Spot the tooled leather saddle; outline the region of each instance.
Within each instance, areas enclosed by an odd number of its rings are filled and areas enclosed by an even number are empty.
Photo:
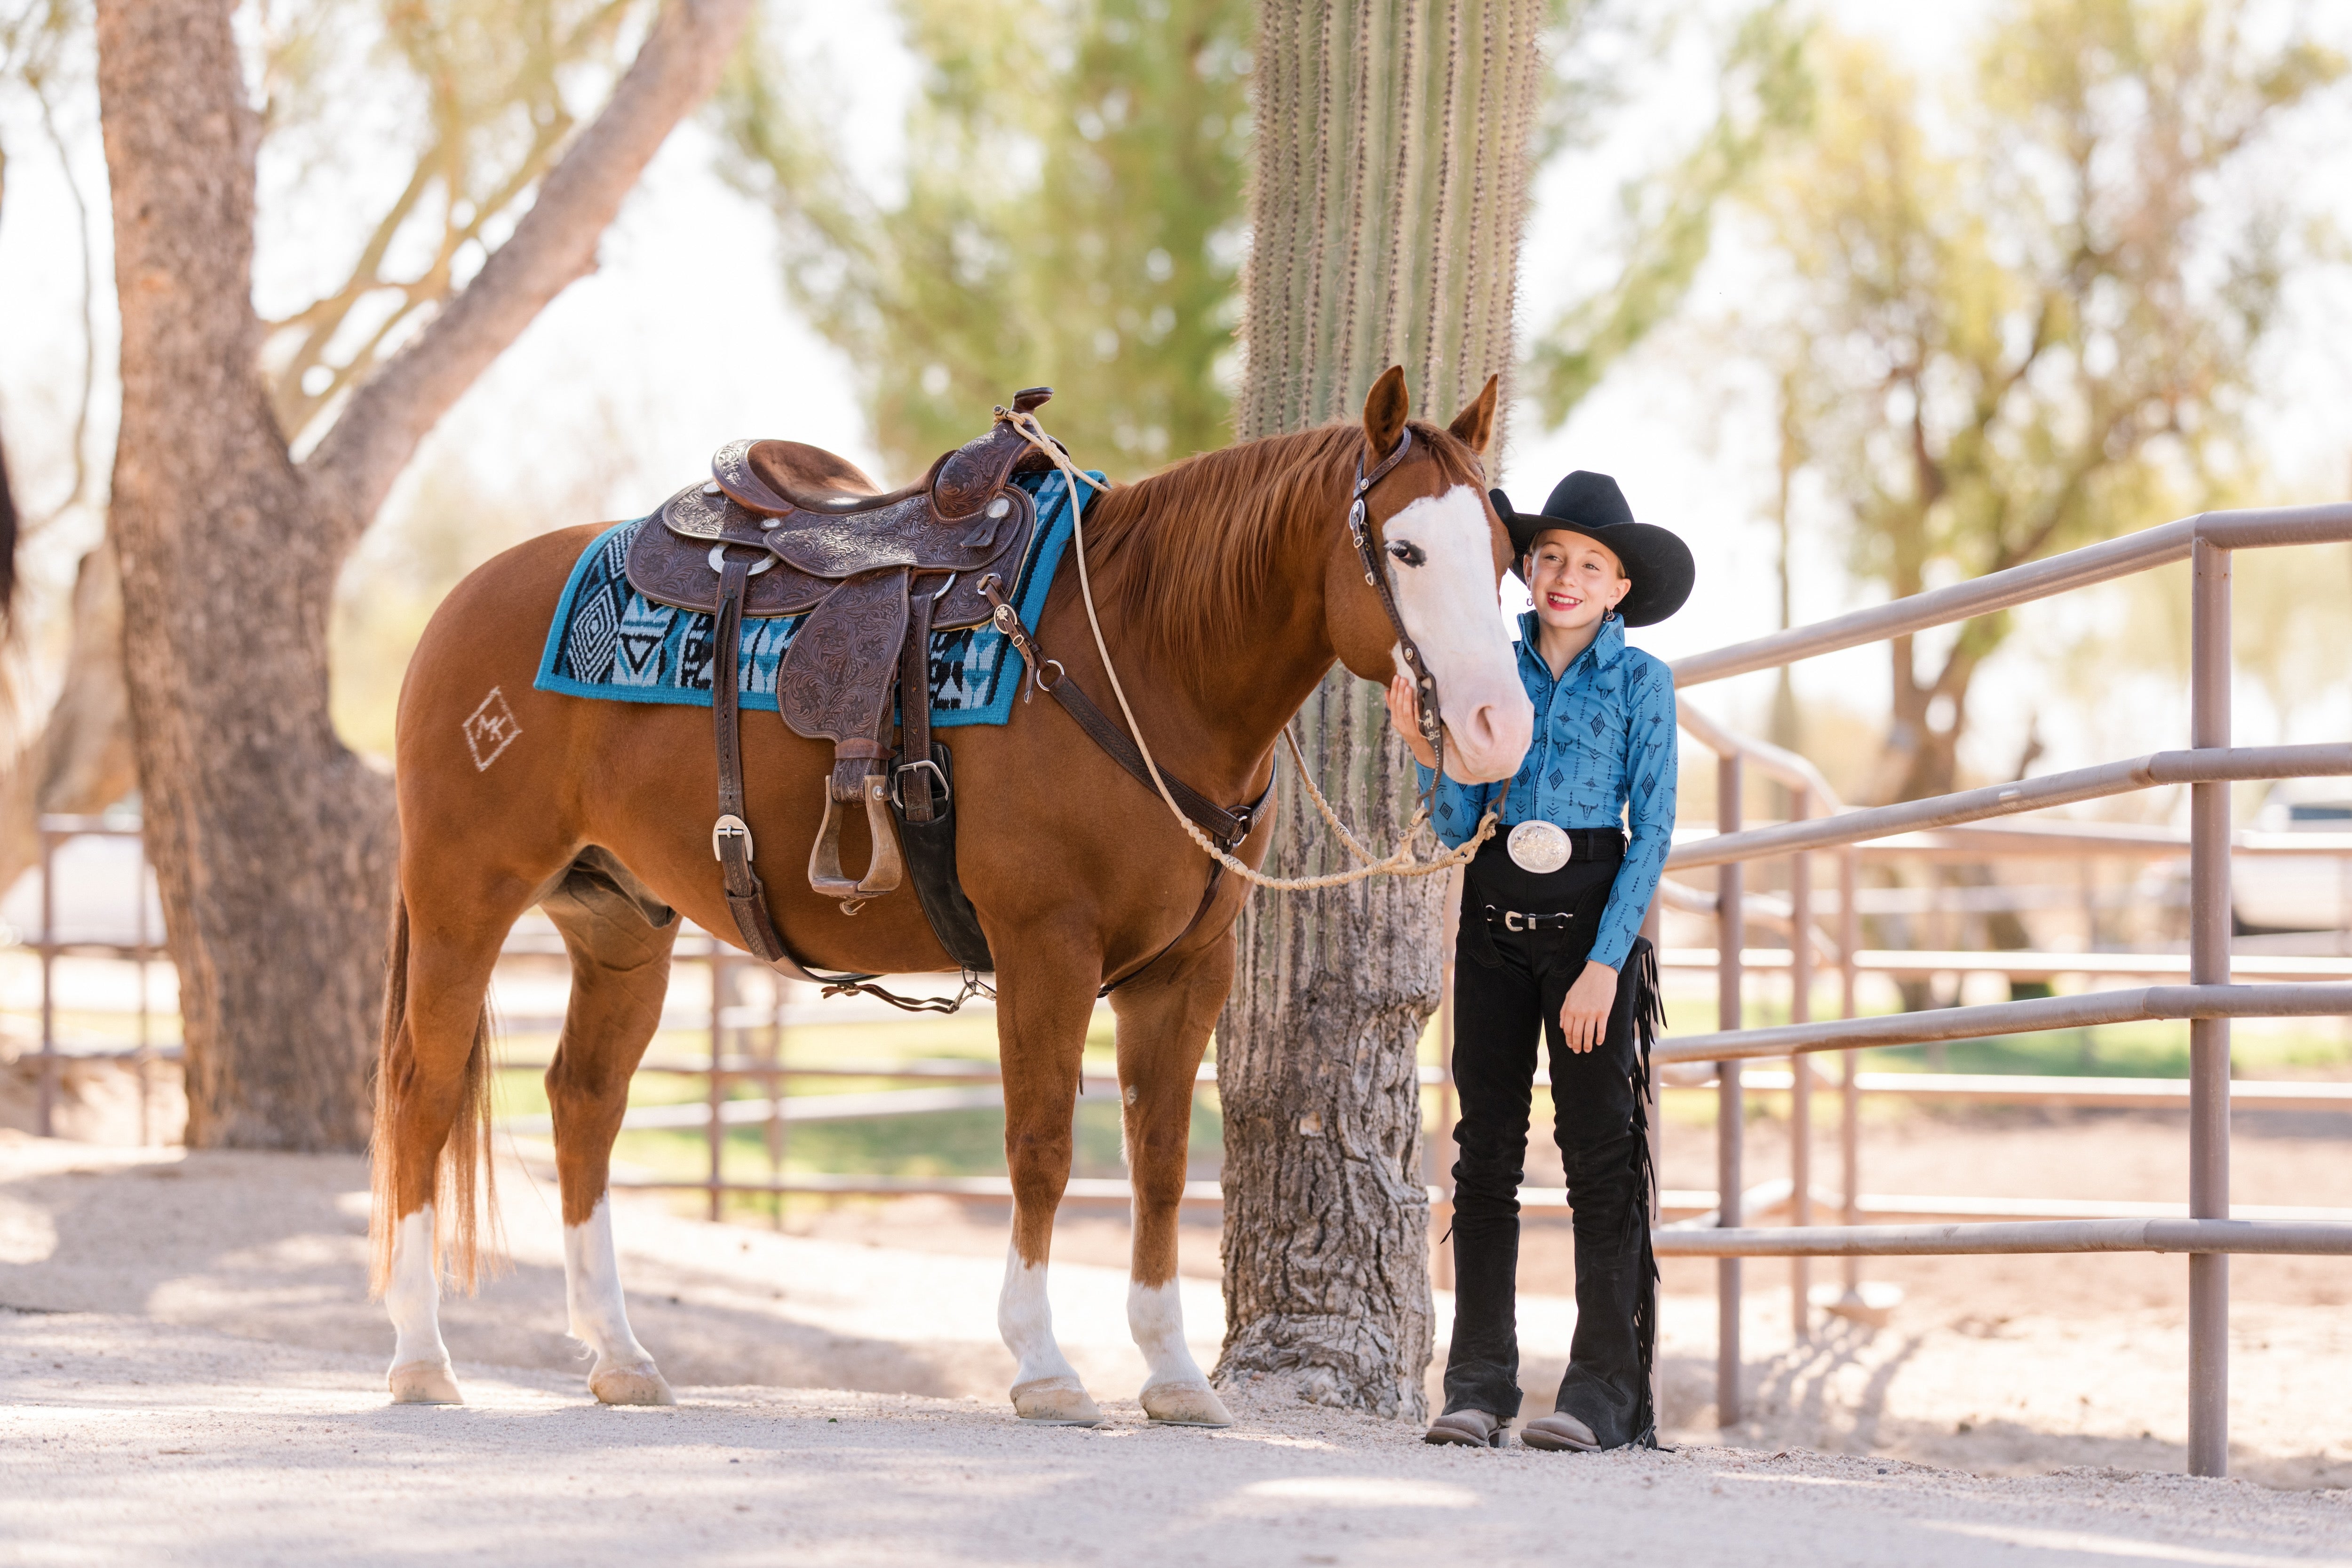
[[[911,836],[942,823],[952,795],[949,755],[930,736],[929,635],[994,620],[1018,630],[1007,587],[1036,525],[1034,505],[1013,475],[1046,463],[1012,425],[1001,419],[987,434],[940,458],[920,483],[883,493],[855,466],[817,447],[775,440],[733,442],[714,455],[711,480],[677,492],[632,542],[625,565],[630,585],[651,601],[716,616],[712,677],[721,802],[711,837],[731,910],[749,949],[770,964],[799,973],[770,917],[745,812],[738,713],[741,618],[803,615],[777,673],[779,714],[796,734],[834,743],[834,763],[807,870],[812,887],[854,913],[864,900],[898,889],[908,875],[892,815]],[[953,882],[950,837],[943,892],[918,872],[918,890],[950,953],[971,967],[987,968],[985,942]],[[846,812],[863,805],[873,848],[864,873],[853,879],[841,866],[840,835]],[[1024,414],[1046,401],[1050,388],[1017,393],[1013,406]],[[901,742],[893,768],[894,706]]]
[[[930,737],[929,633],[992,623],[1024,660],[1031,690],[1045,689],[1098,746],[1147,789],[1158,787],[1138,747],[1067,678],[1046,685],[1042,672],[1060,668],[1039,650],[1008,596],[1038,521],[1031,498],[1013,477],[1055,466],[1014,424],[1050,398],[1049,387],[1020,391],[986,434],[940,458],[921,482],[887,494],[847,461],[814,447],[782,440],[735,441],[714,455],[711,480],[674,494],[632,541],[625,567],[631,587],[654,602],[716,617],[710,663],[720,805],[711,839],[730,910],[748,950],[781,973],[837,991],[861,991],[910,1010],[954,1011],[963,999],[905,999],[872,984],[875,974],[814,974],[791,955],[769,911],[746,815],[739,714],[742,617],[803,616],[777,672],[777,709],[794,733],[834,743],[834,762],[807,871],[812,887],[850,912],[911,879],[920,904],[943,949],[967,971],[966,997],[993,963],[986,937],[956,875],[951,753]],[[1185,813],[1229,853],[1247,839],[1273,786],[1248,805],[1221,807],[1171,774],[1165,783]],[[848,809],[863,805],[873,847],[865,873],[853,879],[841,867],[840,835]],[[1193,918],[1165,948],[1103,985],[1104,994],[1143,970],[1192,931],[1212,907],[1223,868],[1214,859]],[[890,747],[895,709],[899,747]]]

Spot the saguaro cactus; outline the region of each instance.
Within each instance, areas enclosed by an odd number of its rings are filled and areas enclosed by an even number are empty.
[[[1355,416],[1372,380],[1391,363],[1407,367],[1417,415],[1446,421],[1491,373],[1508,374],[1530,143],[1544,82],[1545,0],[1369,0],[1325,5],[1265,0],[1257,59],[1255,165],[1239,434],[1256,437]],[[1294,1375],[1304,1397],[1419,1420],[1427,1413],[1422,1382],[1432,1351],[1427,1198],[1421,1181],[1416,1044],[1438,998],[1442,879],[1374,880],[1315,894],[1259,894],[1240,924],[1236,982],[1218,1031],[1219,1087],[1225,1118],[1224,1223],[1227,1336],[1216,1376],[1230,1385],[1264,1374]],[[1402,830],[1415,776],[1405,750],[1388,731],[1379,689],[1337,669],[1301,713],[1302,743],[1328,794],[1357,820]],[[1291,876],[1338,868],[1314,811],[1285,768],[1272,868]]]

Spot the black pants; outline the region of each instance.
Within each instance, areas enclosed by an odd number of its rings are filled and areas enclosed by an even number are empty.
[[[1453,1228],[1456,1310],[1444,1381],[1446,1412],[1477,1408],[1507,1419],[1520,1408],[1515,1300],[1519,1204],[1538,1036],[1549,1047],[1555,1127],[1573,1213],[1578,1314],[1570,1366],[1555,1405],[1590,1426],[1604,1447],[1655,1441],[1649,1378],[1655,1334],[1655,1270],[1649,1242],[1649,1169],[1645,1107],[1646,1045],[1656,1018],[1654,960],[1643,940],[1623,965],[1604,1042],[1588,1053],[1565,1048],[1559,1010],[1590,951],[1619,862],[1578,862],[1545,876],[1523,871],[1493,842],[1485,847],[1469,869],[1455,952],[1454,1075],[1461,1102]],[[1569,929],[1514,932],[1488,924],[1486,906],[1528,913],[1570,912]]]

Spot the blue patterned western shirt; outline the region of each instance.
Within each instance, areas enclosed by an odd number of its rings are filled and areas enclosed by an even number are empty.
[[[1622,621],[1612,616],[1556,682],[1538,650],[1535,614],[1521,615],[1517,666],[1535,710],[1534,736],[1504,804],[1498,834],[1528,819],[1544,819],[1569,830],[1631,826],[1626,856],[1615,878],[1591,953],[1591,959],[1621,971],[1661,878],[1674,827],[1677,781],[1677,722],[1672,676],[1663,660],[1625,644]],[[1456,846],[1473,834],[1501,784],[1465,785],[1449,777],[1441,781],[1433,801],[1433,826],[1444,844]],[[1423,767],[1419,781],[1426,788],[1431,771]]]

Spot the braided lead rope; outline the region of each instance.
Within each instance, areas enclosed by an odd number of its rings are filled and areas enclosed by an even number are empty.
[[[1499,810],[1488,810],[1475,833],[1454,848],[1425,862],[1415,858],[1412,846],[1430,816],[1426,802],[1418,806],[1394,852],[1377,860],[1341,824],[1313,779],[1287,724],[1283,729],[1301,780],[1321,815],[1357,858],[1372,862],[1344,872],[1301,878],[1269,878],[1215,844],[1176,803],[1145,741],[1108,650],[1091,589],[1083,528],[1083,507],[1077,503],[1076,486],[1081,479],[1104,494],[1109,487],[1076,469],[1062,448],[1046,435],[1034,414],[997,407],[994,414],[1047,458],[1063,476],[1071,500],[1074,537],[1082,598],[1097,649],[1125,721],[1153,783],[1180,826],[1202,852],[1249,883],[1276,890],[1309,890],[1350,884],[1380,875],[1425,877],[1466,863],[1497,829]]]

